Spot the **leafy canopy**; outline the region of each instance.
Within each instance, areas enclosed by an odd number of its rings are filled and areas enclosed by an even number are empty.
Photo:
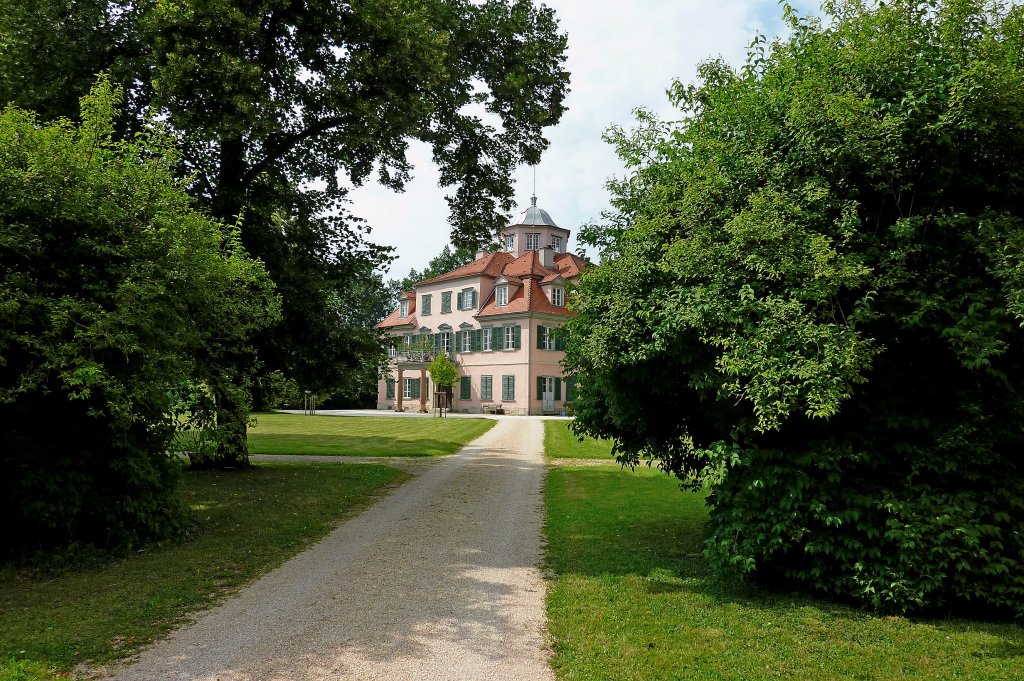
[[[213,347],[244,344],[251,334],[274,320],[279,305],[264,267],[247,256],[235,227],[222,225],[203,214],[173,174],[180,157],[166,128],[149,124],[134,137],[118,139],[113,134],[121,93],[104,78],[82,102],[80,126],[65,120],[43,125],[31,112],[9,107],[0,114],[0,460],[6,473],[0,510],[5,517],[3,555],[77,540],[106,545],[161,538],[181,525],[174,493],[177,462],[166,453],[175,427],[169,416],[176,387],[207,376],[201,357]]]
[[[771,42],[758,35],[739,70],[719,60],[703,63],[696,84],[673,83],[669,93],[682,118],[670,123],[640,111],[636,130],[612,129],[607,136],[632,172],[611,184],[614,211],[602,225],[589,226],[586,237],[605,250],[606,264],[582,277],[566,362],[578,380],[578,432],[615,439],[621,460],[632,463],[648,456],[693,485],[708,483],[713,507],[709,552],[723,567],[899,610],[963,602],[1024,610],[1024,541],[1019,530],[1024,511],[1024,335],[1024,10],[971,0],[877,3],[845,0],[825,4],[826,19],[804,19],[785,9],[792,37]]]

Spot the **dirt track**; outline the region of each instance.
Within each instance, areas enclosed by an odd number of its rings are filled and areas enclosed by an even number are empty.
[[[505,420],[457,454],[427,466],[422,473],[300,555],[257,581],[220,606],[200,616],[197,622],[144,651],[136,663],[118,670],[117,679],[261,680],[320,679],[550,679],[544,631],[544,583],[538,567],[541,556],[543,461],[543,422],[526,418]]]

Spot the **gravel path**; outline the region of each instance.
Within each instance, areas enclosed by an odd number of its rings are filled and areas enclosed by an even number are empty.
[[[545,646],[544,583],[538,566],[541,556],[543,461],[543,424],[535,419],[504,420],[457,454],[439,460],[359,516],[191,624],[144,651],[137,662],[118,671],[117,679],[234,681],[304,679],[551,679]]]

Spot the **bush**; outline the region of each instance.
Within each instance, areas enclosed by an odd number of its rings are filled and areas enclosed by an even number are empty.
[[[179,161],[167,134],[153,126],[124,142],[111,135],[119,94],[103,79],[83,102],[82,124],[39,124],[32,114],[9,107],[0,114],[0,464],[4,473],[0,487],[0,512],[5,520],[0,538],[0,558],[24,556],[36,550],[83,542],[105,547],[126,546],[169,537],[183,527],[183,511],[174,493],[180,463],[167,450],[176,426],[170,415],[175,389],[204,373],[203,359],[209,339],[230,344],[274,315],[272,288],[261,265],[248,259],[238,243],[238,233],[199,214],[173,173]]]
[[[1024,334],[1024,10],[969,1],[868,3],[851,0],[826,4],[827,20],[803,20],[787,9],[792,37],[770,44],[759,36],[739,71],[717,61],[701,65],[701,83],[671,88],[683,120],[669,124],[641,111],[639,129],[609,133],[634,174],[612,184],[616,213],[585,235],[605,248],[605,265],[582,277],[566,361],[578,381],[577,423],[581,433],[615,438],[621,461],[655,458],[689,484],[711,486],[710,556],[722,567],[899,612],[962,605],[1024,611]]]

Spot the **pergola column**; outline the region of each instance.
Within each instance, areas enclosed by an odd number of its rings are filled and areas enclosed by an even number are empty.
[[[422,367],[420,371],[421,378],[420,381],[420,413],[427,413],[427,389],[426,368]]]
[[[403,370],[400,366],[398,369],[398,376],[396,388],[396,403],[395,410],[399,412],[403,411],[403,396],[404,392],[403,379]]]

